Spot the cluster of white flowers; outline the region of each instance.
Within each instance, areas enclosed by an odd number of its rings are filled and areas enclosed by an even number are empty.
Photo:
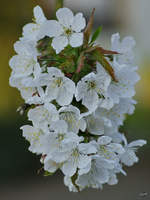
[[[147,143],[143,140],[138,140],[128,144],[124,134],[119,132],[119,128],[123,123],[126,114],[132,114],[134,111],[134,106],[136,102],[133,98],[135,91],[134,87],[139,79],[134,62],[133,49],[135,42],[132,37],[126,37],[121,43],[119,34],[114,34],[111,41],[112,45],[111,51],[117,53],[110,56],[105,55],[105,59],[111,66],[115,76],[116,82],[111,76],[102,64],[95,60],[90,59],[90,53],[84,56],[85,65],[83,65],[79,73],[76,72],[80,55],[83,54],[84,34],[83,30],[86,26],[86,22],[81,12],[74,16],[71,10],[67,8],[60,8],[56,13],[57,20],[47,20],[39,6],[34,8],[34,22],[24,26],[23,31],[23,36],[15,43],[14,48],[17,54],[11,58],[10,65],[12,72],[10,79],[10,85],[19,89],[28,109],[28,119],[32,122],[32,126],[28,125],[22,126],[23,135],[30,143],[29,150],[34,153],[41,156],[41,162],[46,172],[50,174],[59,169],[63,172],[65,185],[68,186],[70,191],[80,191],[85,188],[89,187],[96,188],[102,188],[103,184],[113,185],[118,183],[117,174],[120,173],[127,175],[122,166],[131,166],[139,160],[135,153],[138,148]]]

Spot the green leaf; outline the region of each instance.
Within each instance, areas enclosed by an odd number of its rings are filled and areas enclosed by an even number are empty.
[[[44,176],[47,176],[45,177],[50,176],[54,174],[47,171],[45,171],[44,174]]]
[[[90,43],[92,43],[97,39],[100,34],[102,30],[102,26],[101,26],[99,27],[98,27],[96,31],[95,31],[93,35]]]

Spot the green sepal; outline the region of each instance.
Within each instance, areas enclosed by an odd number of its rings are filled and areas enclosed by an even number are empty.
[[[76,183],[76,181],[78,177],[78,168],[76,172],[71,178],[71,180],[73,184],[77,190],[79,192],[80,192],[80,188],[79,187]]]
[[[50,176],[51,176],[55,173],[51,173],[47,171],[45,171],[44,174],[45,177]]]

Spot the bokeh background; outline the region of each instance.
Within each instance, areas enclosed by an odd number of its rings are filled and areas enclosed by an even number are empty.
[[[23,25],[31,21],[32,17],[32,10],[35,5],[41,5],[47,17],[53,16],[55,8],[55,0],[7,0],[1,1],[0,8],[0,95],[0,159],[0,200],[47,200],[56,199],[89,200],[93,199],[96,200],[100,199],[105,200],[132,200],[141,199],[150,200],[150,194],[150,119],[150,11],[150,0],[66,0],[63,4],[76,12],[81,10],[88,19],[91,12],[92,8],[96,7],[95,20],[95,28],[102,24],[103,32],[99,39],[100,43],[105,47],[110,47],[110,37],[112,33],[120,32],[122,37],[126,35],[130,35],[134,36],[137,42],[136,52],[137,58],[137,62],[140,67],[139,72],[141,76],[141,80],[137,86],[137,94],[135,98],[139,101],[134,115],[128,117],[125,123],[124,130],[130,140],[140,138],[148,140],[148,144],[139,152],[140,162],[131,168],[126,168],[128,175],[127,177],[119,176],[120,183],[116,186],[104,186],[104,191],[88,190],[78,194],[69,193],[67,188],[63,184],[63,178],[60,172],[51,177],[43,177],[42,173],[38,175],[37,171],[42,167],[39,162],[39,158],[28,151],[28,144],[21,135],[19,127],[27,123],[26,117],[20,116],[16,111],[17,107],[23,103],[18,91],[14,88],[10,88],[9,83],[10,69],[7,62],[14,53],[13,48],[13,44],[21,35]]]

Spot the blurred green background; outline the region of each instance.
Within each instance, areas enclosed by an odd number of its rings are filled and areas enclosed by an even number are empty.
[[[141,80],[137,86],[137,94],[135,98],[139,101],[134,115],[128,116],[123,129],[130,140],[140,138],[148,140],[148,144],[139,152],[140,162],[131,168],[127,169],[128,177],[119,176],[120,182],[117,186],[110,187],[105,186],[103,191],[87,190],[79,194],[70,194],[63,184],[63,178],[60,172],[56,173],[53,177],[45,177],[41,174],[38,175],[37,172],[41,167],[38,157],[28,151],[28,144],[21,135],[20,126],[27,124],[27,120],[25,116],[23,117],[16,113],[16,109],[23,103],[19,93],[16,89],[9,86],[9,78],[11,70],[8,65],[8,61],[14,53],[13,48],[13,44],[21,35],[23,25],[31,21],[32,17],[32,10],[35,5],[41,5],[49,19],[53,14],[55,7],[55,0],[12,0],[1,1],[0,12],[0,89],[1,93],[0,100],[0,134],[1,132],[0,147],[1,158],[0,165],[0,200],[16,200],[33,199],[37,200],[62,199],[92,200],[90,198],[106,200],[112,199],[117,200],[123,200],[150,199],[150,150],[149,146],[150,128],[150,36],[150,11],[150,0],[128,0],[124,1],[118,0],[65,0],[65,6],[71,8],[76,12],[81,10],[88,18],[92,8],[96,7],[95,20],[95,28],[102,24],[103,32],[99,39],[103,46],[108,48],[110,45],[110,37],[112,33],[120,32],[122,36],[129,35],[133,35],[137,42],[136,54],[138,63],[140,67],[139,72],[141,76]],[[147,193],[145,196],[143,192]]]

